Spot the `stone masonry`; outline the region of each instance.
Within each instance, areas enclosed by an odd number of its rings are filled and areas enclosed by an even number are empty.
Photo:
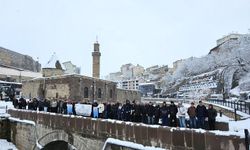
[[[30,56],[21,54],[4,48],[0,47],[0,64],[8,66],[10,66],[18,68],[35,72],[40,72],[41,70],[41,64],[40,64],[31,57]]]
[[[99,43],[94,43],[94,52],[92,52],[93,62],[92,66],[93,65],[92,69],[93,73],[92,76],[96,78],[100,78],[100,58],[101,54],[99,50]]]
[[[53,99],[68,99],[79,102],[91,102],[96,99],[98,102],[125,102],[127,98],[132,101],[135,100],[140,101],[141,95],[139,91],[121,90],[116,88],[116,83],[110,81],[78,75],[62,75],[64,76],[59,76],[43,78],[39,78],[23,82],[22,90],[23,94],[26,98],[33,98],[33,97]]]
[[[84,117],[67,116],[60,114],[38,113],[35,111],[31,112],[19,110],[8,110],[12,117],[34,121],[36,124],[37,134],[36,139],[43,147],[51,141],[60,140],[64,140],[78,149],[84,150],[86,149],[101,150],[105,140],[110,137],[116,139],[133,142],[147,146],[151,146],[175,150],[226,150],[224,149],[233,150],[245,150],[244,138],[234,135],[226,136],[220,135],[207,131],[199,131],[191,129],[182,129],[166,127],[146,125],[128,122],[100,119],[95,119]],[[19,128],[18,126],[11,128],[12,132],[20,132],[20,130],[28,133],[19,133],[21,139],[23,135],[28,137],[23,139],[23,143],[16,143],[17,137],[12,134],[11,140],[22,150],[22,144],[34,144],[33,140],[29,140],[32,142],[24,142],[34,136],[30,131],[34,129],[26,127]]]

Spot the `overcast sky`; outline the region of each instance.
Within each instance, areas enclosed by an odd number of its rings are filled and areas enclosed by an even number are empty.
[[[98,40],[100,44],[101,55],[101,76],[104,76],[111,72],[119,71],[122,64],[130,63],[137,64],[147,67],[154,65],[168,65],[171,67],[173,62],[179,59],[187,58],[193,56],[200,57],[206,55],[216,44],[216,40],[227,34],[232,32],[247,33],[250,26],[250,0],[156,0],[0,0],[0,46],[20,53],[29,55],[36,59],[39,57],[39,62],[44,66],[55,51],[58,59],[62,62],[71,60],[75,64],[81,67],[81,74],[92,76],[92,57],[93,45],[98,35]]]

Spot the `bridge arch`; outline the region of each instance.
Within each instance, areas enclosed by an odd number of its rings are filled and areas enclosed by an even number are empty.
[[[70,148],[68,144],[68,142],[64,141],[56,140],[58,141],[53,141],[49,143],[42,148],[42,150],[70,150]]]
[[[62,148],[57,150],[76,150],[77,148],[73,146],[73,139],[72,135],[67,133],[63,130],[55,130],[53,131],[48,133],[39,138],[38,139],[36,145],[36,149],[47,150],[56,150],[56,147],[59,147]]]

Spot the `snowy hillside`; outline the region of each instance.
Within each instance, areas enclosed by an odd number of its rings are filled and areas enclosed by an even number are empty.
[[[162,86],[167,92],[168,87],[179,86],[182,81],[185,83],[190,82],[184,80],[190,80],[192,77],[219,69],[222,69],[217,80],[222,83],[224,87],[224,91],[228,93],[231,89],[241,84],[245,84],[243,90],[250,90],[250,86],[247,86],[249,82],[250,72],[249,74],[250,66],[250,62],[248,61],[250,57],[250,34],[242,34],[236,39],[232,39],[224,42],[212,49],[208,55],[199,58],[193,57],[186,59],[178,66],[173,74],[166,74],[162,82]],[[220,88],[222,87],[217,87]]]

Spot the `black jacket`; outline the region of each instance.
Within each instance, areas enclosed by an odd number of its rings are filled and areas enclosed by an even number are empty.
[[[202,106],[198,105],[196,108],[196,116],[199,117],[207,117],[207,110],[205,106],[203,104]]]
[[[169,110],[167,106],[165,105],[160,108],[162,118],[163,117],[164,117],[168,115],[169,114]]]
[[[175,105],[170,105],[169,108],[169,114],[172,116],[176,116],[176,115],[178,111],[177,106]]]
[[[209,119],[215,119],[217,115],[217,111],[213,108],[211,108],[207,110],[208,118]]]

